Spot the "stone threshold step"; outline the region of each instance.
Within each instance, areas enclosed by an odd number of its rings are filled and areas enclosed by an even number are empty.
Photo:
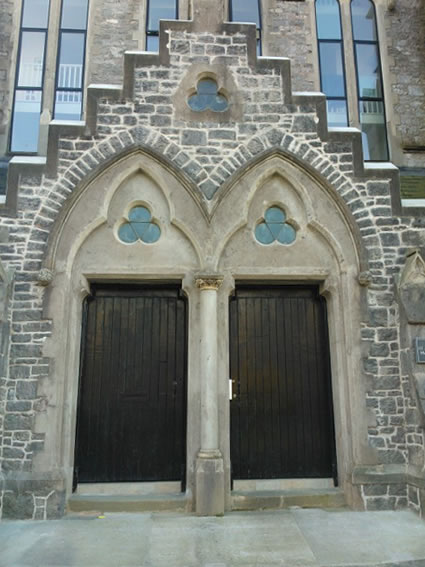
[[[69,512],[97,512],[101,513],[112,512],[152,512],[161,511],[186,512],[188,505],[187,497],[183,492],[176,494],[144,494],[140,495],[130,494],[126,495],[108,494],[97,494],[93,495],[79,494],[73,494],[68,500],[67,507]]]
[[[247,491],[232,491],[232,510],[241,511],[268,509],[280,509],[293,507],[308,508],[341,508],[346,507],[345,495],[342,490],[335,488],[331,489],[292,490]]]

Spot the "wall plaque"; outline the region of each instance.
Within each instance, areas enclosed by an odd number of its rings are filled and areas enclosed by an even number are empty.
[[[425,364],[425,338],[416,338],[416,362],[419,364]]]

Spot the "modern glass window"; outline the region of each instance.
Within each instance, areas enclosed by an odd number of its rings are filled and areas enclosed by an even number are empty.
[[[255,23],[257,28],[257,54],[261,56],[261,17],[260,0],[229,0],[229,15],[230,21],[248,23]]]
[[[352,26],[353,34],[360,121],[363,139],[364,160],[369,161],[388,161],[388,149],[384,97],[376,21],[375,7],[371,0],[351,0],[351,6]]]
[[[178,0],[148,0],[147,11],[146,36],[146,51],[159,51],[159,20],[169,20],[178,19]]]
[[[59,38],[55,97],[54,118],[61,120],[80,120],[82,111],[85,59],[85,52],[87,28],[88,0],[63,0]]]
[[[338,0],[316,0],[316,17],[320,71],[321,90],[327,95],[327,103],[328,125],[332,127],[343,127],[348,125],[348,117],[346,87],[342,30],[341,23],[340,6]]]
[[[18,62],[15,82],[15,86],[10,144],[10,151],[14,153],[37,153],[38,144],[41,107],[46,45],[49,16],[49,0],[23,0],[21,24],[18,53]]]

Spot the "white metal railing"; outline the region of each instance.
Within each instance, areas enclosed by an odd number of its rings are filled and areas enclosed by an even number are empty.
[[[81,92],[69,91],[60,91],[58,90],[56,94],[56,102],[59,103],[77,103],[81,101]]]
[[[60,64],[59,68],[58,87],[63,89],[72,88],[81,88],[83,67],[81,64]],[[33,63],[25,63],[21,65],[19,73],[19,84],[23,86],[34,87],[41,87],[42,71],[42,62],[35,62]]]
[[[382,101],[361,101],[361,105],[363,114],[377,114],[382,115],[383,111],[383,105]]]
[[[80,64],[60,64],[59,69],[58,88],[81,88],[82,82],[82,72],[83,66]]]

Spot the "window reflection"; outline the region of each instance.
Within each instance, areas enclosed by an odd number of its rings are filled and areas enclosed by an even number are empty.
[[[47,28],[48,24],[49,10],[49,0],[25,0],[23,9],[22,26],[24,28]]]
[[[82,73],[84,54],[84,48],[85,38],[84,34],[77,34],[63,33],[60,51],[59,74],[57,81],[59,88],[67,87],[74,88],[81,88],[83,79]]]
[[[337,0],[316,0],[316,17],[318,38],[322,40],[327,39],[342,39],[340,19],[340,9]]]
[[[29,32],[22,32],[20,62],[18,80],[18,86],[24,86],[41,87],[42,83],[42,79],[44,59],[45,33],[43,32]]]
[[[369,41],[377,41],[377,36],[375,20],[375,12],[373,4],[370,0],[353,0],[351,6],[352,14],[353,36],[356,40]]]
[[[369,44],[356,44],[356,51],[358,75],[359,89],[360,97],[377,98],[382,98],[382,93],[381,78],[379,64],[379,58],[377,45]]]
[[[11,152],[37,153],[39,131],[39,127],[41,107],[41,90],[16,90],[14,109],[13,126],[11,144]]]
[[[24,0],[22,14],[19,43],[17,71],[12,114],[12,125],[10,143],[10,151],[16,153],[37,153],[38,143],[41,107],[46,43],[49,14],[49,0]]]
[[[88,0],[63,0],[60,36],[56,82],[54,118],[62,120],[80,120],[82,111],[86,33],[88,5]]]
[[[377,32],[374,3],[369,0],[352,0],[351,7],[353,34],[357,79],[360,121],[362,132],[364,159],[370,161],[388,161],[388,150],[384,98]]]
[[[172,20],[178,18],[178,0],[149,0],[147,10],[147,18],[146,33],[147,37],[146,44],[146,49],[149,51],[159,51],[159,20]]]
[[[63,5],[62,13],[61,26],[64,29],[86,29],[87,16],[88,4],[87,0],[67,0]]]
[[[327,95],[327,103],[328,125],[331,127],[342,127],[348,125],[348,115],[346,95],[346,86],[340,10],[339,4],[337,0],[316,0],[316,11],[317,31],[319,50],[321,90]]]

